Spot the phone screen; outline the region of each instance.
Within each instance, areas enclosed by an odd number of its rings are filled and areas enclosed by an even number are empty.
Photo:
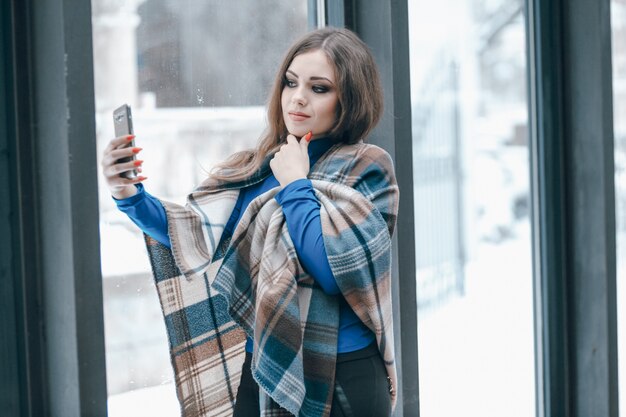
[[[132,115],[130,105],[125,104],[113,111],[113,115],[115,135],[117,137],[133,134]],[[134,169],[132,170],[126,171],[120,174],[121,177],[132,179],[138,175],[137,171]],[[122,163],[131,161],[136,159],[135,155],[122,158],[116,161],[116,163]],[[135,147],[134,139],[122,147]]]

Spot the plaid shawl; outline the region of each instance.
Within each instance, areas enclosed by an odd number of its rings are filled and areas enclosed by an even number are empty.
[[[260,388],[261,416],[329,416],[334,382],[339,315],[338,298],[324,293],[299,262],[280,206],[274,197],[281,189],[277,187],[253,199],[231,237],[222,235],[241,188],[259,182],[271,174],[268,157],[259,171],[240,183],[221,183],[209,178],[189,196],[185,207],[162,201],[167,213],[171,250],[151,238],[146,240],[167,329],[179,400],[183,416],[231,416],[241,375],[246,333],[254,339],[252,373]],[[329,264],[342,294],[360,319],[373,331],[392,386],[396,387],[391,300],[391,240],[396,222],[399,193],[390,156],[377,146],[360,142],[354,145],[334,144],[312,167],[309,176],[320,204],[322,231]],[[391,389],[392,405],[396,404],[396,392]]]

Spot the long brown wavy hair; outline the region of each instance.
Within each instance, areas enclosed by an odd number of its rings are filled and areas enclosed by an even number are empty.
[[[325,52],[334,69],[338,96],[338,100],[336,124],[329,134],[335,141],[347,144],[353,144],[366,137],[379,121],[383,107],[383,93],[377,68],[369,48],[352,32],[346,29],[326,27],[308,33],[294,43],[285,56],[276,76],[269,98],[267,109],[268,127],[261,136],[257,148],[244,150],[231,155],[228,159],[214,167],[208,175],[212,178],[233,183],[248,178],[259,169],[267,156],[276,153],[282,144],[286,143],[287,132],[282,113],[281,96],[286,83],[286,72],[295,57],[301,54],[318,50]]]

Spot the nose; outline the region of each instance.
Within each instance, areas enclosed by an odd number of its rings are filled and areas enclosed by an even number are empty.
[[[293,90],[292,101],[292,103],[302,106],[306,105],[306,98],[302,86],[299,86]]]

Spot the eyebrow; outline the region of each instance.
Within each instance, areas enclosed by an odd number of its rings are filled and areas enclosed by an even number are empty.
[[[312,76],[311,78],[310,76],[310,80],[325,80],[329,82],[331,84],[333,84],[333,82],[329,79],[325,77],[316,76]],[[299,77],[295,72],[291,70],[288,70],[285,72],[290,73],[297,78],[299,78]]]

